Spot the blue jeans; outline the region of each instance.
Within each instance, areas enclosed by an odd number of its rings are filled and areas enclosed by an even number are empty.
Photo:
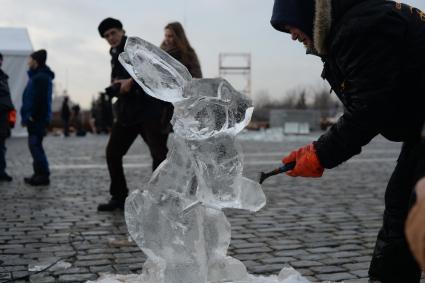
[[[41,124],[33,124],[28,126],[28,132],[29,134],[28,139],[28,143],[29,147],[33,160],[33,167],[35,175],[48,176],[50,175],[49,164],[42,144],[45,133],[45,125]]]

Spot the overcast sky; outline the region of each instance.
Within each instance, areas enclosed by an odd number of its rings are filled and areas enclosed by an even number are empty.
[[[100,38],[97,29],[99,22],[106,17],[114,17],[121,20],[128,35],[141,37],[155,44],[159,45],[163,37],[163,28],[169,21],[179,21],[183,23],[190,41],[200,59],[204,77],[218,77],[218,56],[220,52],[250,52],[252,56],[252,91],[254,95],[266,91],[273,97],[280,97],[289,91],[300,87],[315,88],[323,86],[320,76],[322,65],[318,58],[305,55],[305,51],[299,43],[291,41],[288,35],[273,30],[269,23],[274,0],[1,0],[0,19],[0,27],[24,27],[28,28],[34,49],[46,48],[49,54],[48,63],[57,75],[56,82],[60,88],[67,88],[72,100],[80,102],[84,107],[88,107],[92,98],[108,85],[110,75],[109,48],[104,39]],[[425,2],[421,0],[405,0],[404,2],[425,10]]]

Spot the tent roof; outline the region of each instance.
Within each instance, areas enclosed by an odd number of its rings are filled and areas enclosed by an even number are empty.
[[[0,40],[0,51],[5,55],[24,55],[26,56],[32,53],[33,49],[31,41],[28,32],[26,28],[18,28],[4,27],[0,27],[0,38],[4,40]]]

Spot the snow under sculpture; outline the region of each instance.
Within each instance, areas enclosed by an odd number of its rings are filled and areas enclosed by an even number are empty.
[[[237,91],[224,79],[193,79],[185,67],[159,48],[139,38],[131,37],[127,40],[124,52],[120,56],[121,63],[148,95],[174,104],[174,112],[172,120],[174,131],[168,157],[155,171],[147,184],[142,188],[133,192],[127,199],[125,209],[125,217],[130,235],[148,257],[144,265],[141,282],[152,283],[265,282],[305,283],[309,282],[292,269],[284,269],[278,277],[260,280],[248,274],[242,262],[227,255],[231,234],[231,227],[221,209],[232,208],[257,211],[265,205],[266,199],[260,184],[242,176],[243,164],[242,149],[235,139],[237,134],[249,123],[253,110],[252,101]]]

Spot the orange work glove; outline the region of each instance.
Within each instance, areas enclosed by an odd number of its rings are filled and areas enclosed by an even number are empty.
[[[291,162],[296,162],[295,168],[292,170],[285,173],[288,175],[294,177],[315,177],[317,178],[323,176],[324,169],[321,165],[316,153],[313,143],[308,145],[290,153],[290,154],[282,159],[283,163],[287,164]]]

